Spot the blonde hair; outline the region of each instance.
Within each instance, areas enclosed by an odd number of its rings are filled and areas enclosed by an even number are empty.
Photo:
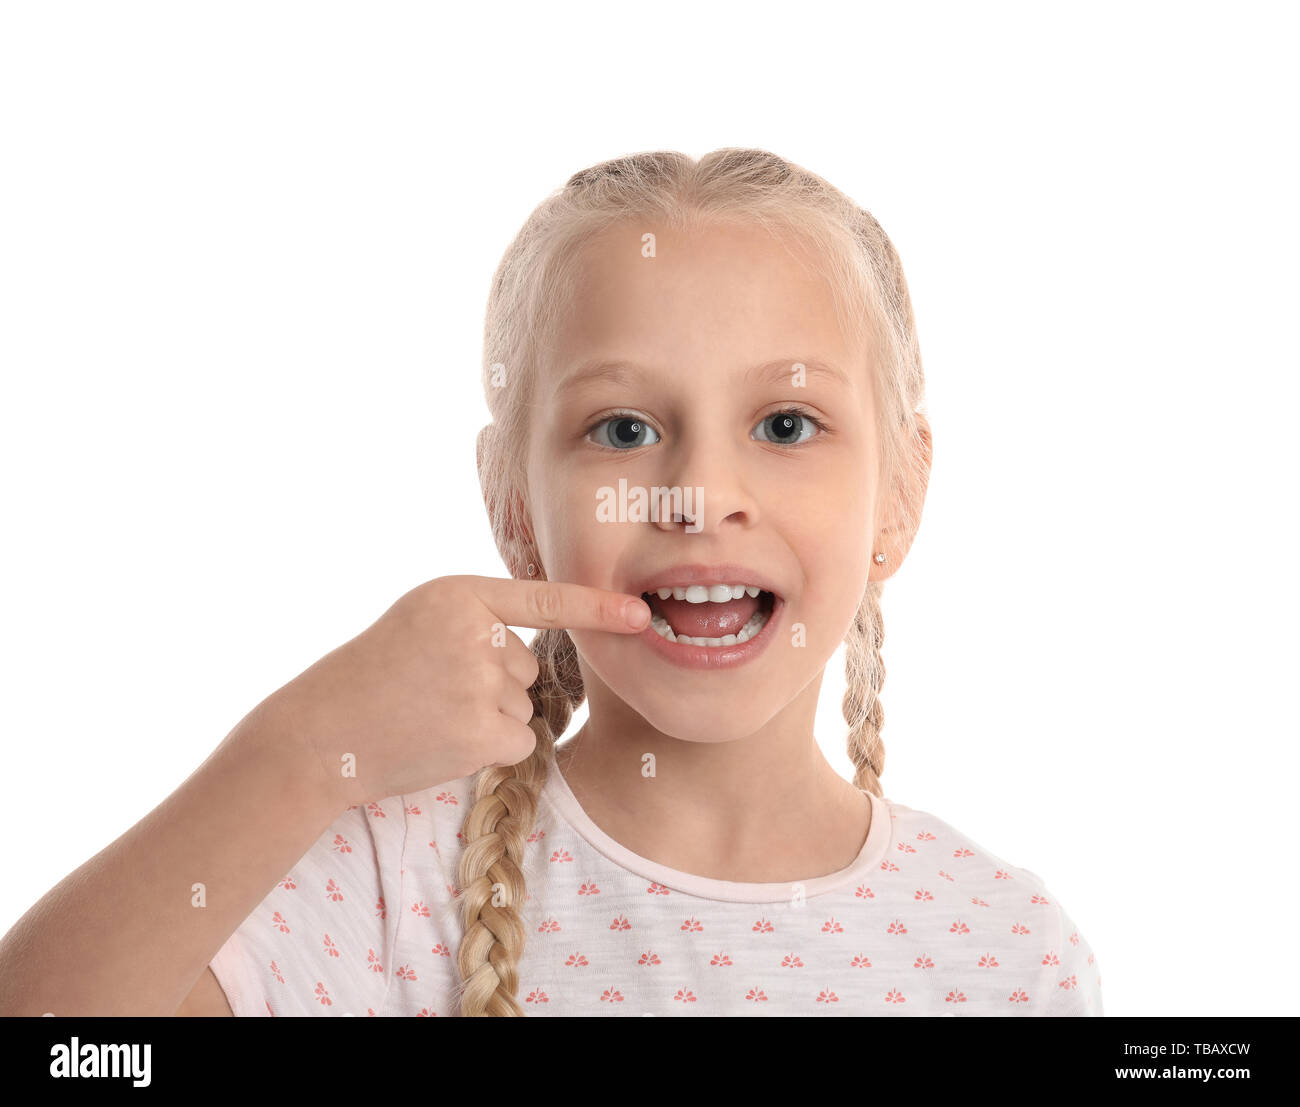
[[[649,152],[620,157],[578,172],[537,207],[504,254],[494,277],[486,313],[483,382],[492,421],[478,436],[479,469],[493,534],[516,576],[544,579],[523,513],[529,416],[534,400],[537,368],[548,354],[580,274],[576,262],[584,244],[609,225],[637,219],[646,228],[668,226],[685,230],[723,221],[756,223],[774,233],[789,232],[813,248],[848,330],[871,338],[882,488],[906,490],[908,473],[929,465],[927,452],[915,449],[924,383],[911,303],[898,254],[877,220],[825,180],[765,150],[726,147],[695,160],[679,152]],[[458,895],[464,931],[458,954],[460,1013],[465,1016],[524,1015],[515,992],[526,935],[521,909],[526,899],[523,852],[535,823],[541,788],[555,767],[554,748],[585,696],[575,645],[565,630],[542,630],[530,642],[540,673],[529,691],[534,709],[535,752],[518,765],[481,769],[463,826]],[[845,639],[847,691],[842,702],[856,787],[880,796],[884,757],[880,692],[885,676],[880,582],[869,582]],[[901,529],[915,534],[921,505],[901,496]]]

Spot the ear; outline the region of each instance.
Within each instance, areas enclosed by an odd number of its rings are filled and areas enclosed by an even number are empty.
[[[875,536],[868,581],[884,581],[893,575],[903,563],[915,537],[927,491],[933,452],[931,430],[928,420],[923,414],[915,413],[918,433],[914,443],[915,453],[904,477],[904,483],[894,489],[889,502],[883,506],[884,522]],[[887,558],[883,564],[877,564],[873,555],[878,552],[884,552]],[[907,523],[907,505],[911,505],[912,524]]]
[[[528,574],[528,564],[537,557],[535,540],[525,502],[517,491],[511,490],[504,523],[504,546],[498,541],[498,551],[513,576],[519,579],[542,579],[541,566],[537,565],[534,574]],[[484,463],[491,437],[497,432],[494,423],[480,429],[476,444],[476,464],[485,506],[490,515],[491,510],[487,497],[488,484],[485,480]]]
[[[506,561],[515,577],[524,580],[539,580],[544,578],[540,564],[535,564],[539,557],[527,507],[521,496],[512,490],[510,494],[510,504],[507,514],[506,528],[511,557]],[[533,564],[533,572],[529,572],[529,565]]]

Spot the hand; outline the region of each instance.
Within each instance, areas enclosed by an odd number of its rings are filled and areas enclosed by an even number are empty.
[[[401,794],[413,793],[472,774],[485,766],[518,764],[533,753],[537,736],[528,724],[534,713],[528,690],[538,677],[539,665],[531,650],[509,627],[585,629],[636,635],[649,623],[649,608],[639,597],[570,583],[461,575],[436,578],[405,593],[368,629],[329,653],[258,706],[285,722],[287,733],[311,750],[312,772],[323,771],[323,785],[341,809]],[[629,620],[628,607],[642,616],[638,624]]]

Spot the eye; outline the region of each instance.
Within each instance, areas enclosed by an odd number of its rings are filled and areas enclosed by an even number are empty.
[[[659,440],[657,433],[637,414],[630,412],[616,412],[591,427],[589,434],[597,445],[618,450],[634,449],[646,445],[653,444]],[[648,434],[655,436],[647,442],[643,436]]]
[[[814,427],[822,431],[826,429],[823,424],[809,413],[796,408],[780,411],[765,417],[757,426],[762,427],[771,424],[776,437],[764,440],[778,444],[797,445],[809,440],[814,435],[810,434],[802,438],[804,430],[811,431]]]
[[[659,442],[659,435],[637,412],[619,411],[610,414],[589,429],[588,438],[598,445],[608,449],[629,450]],[[760,439],[781,445],[800,445],[814,437],[812,430],[826,432],[826,426],[812,414],[799,408],[790,408],[765,417],[760,423],[760,428],[772,423],[774,437]]]

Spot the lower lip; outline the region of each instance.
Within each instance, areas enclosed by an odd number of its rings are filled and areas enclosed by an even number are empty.
[[[759,633],[742,644],[712,647],[680,644],[664,639],[651,626],[647,626],[639,636],[653,651],[667,661],[681,668],[700,670],[711,670],[732,668],[751,661],[762,653],[774,636],[776,626],[785,606],[784,600],[774,595],[774,605],[769,617]]]

